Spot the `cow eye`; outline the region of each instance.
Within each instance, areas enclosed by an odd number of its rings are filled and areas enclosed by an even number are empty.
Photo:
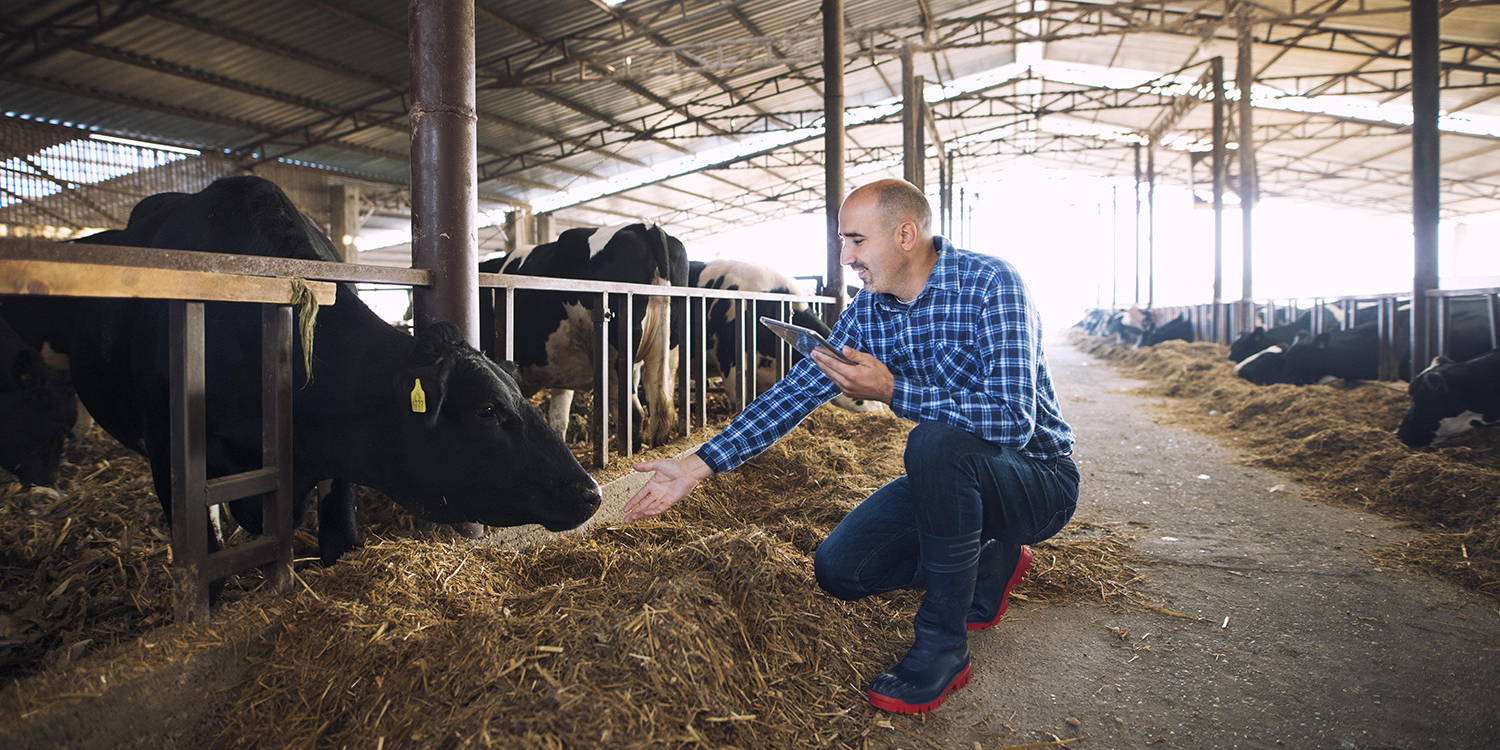
[[[488,404],[479,408],[476,412],[476,416],[480,421],[495,422],[504,422],[503,413],[492,404]]]

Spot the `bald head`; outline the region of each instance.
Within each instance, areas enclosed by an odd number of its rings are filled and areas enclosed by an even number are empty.
[[[912,221],[920,241],[930,243],[932,235],[931,227],[932,211],[926,196],[914,184],[898,179],[883,179],[860,187],[851,192],[845,202],[870,200],[875,203],[879,214],[885,223],[884,230],[891,231],[903,221]]]

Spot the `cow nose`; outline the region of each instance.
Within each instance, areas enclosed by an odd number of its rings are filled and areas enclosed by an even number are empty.
[[[592,479],[585,483],[580,483],[577,487],[581,501],[591,512],[597,511],[602,502],[602,492],[600,486]]]

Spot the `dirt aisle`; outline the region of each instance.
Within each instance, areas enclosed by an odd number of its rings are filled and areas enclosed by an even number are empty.
[[[1089,736],[1071,747],[1276,748],[1492,748],[1500,743],[1500,613],[1495,602],[1441,581],[1369,563],[1370,551],[1402,540],[1405,532],[1376,515],[1304,501],[1297,486],[1276,472],[1235,465],[1233,450],[1196,433],[1155,423],[1152,400],[1123,392],[1139,384],[1056,338],[1047,347],[1065,416],[1078,432],[1077,459],[1085,480],[1078,518],[1117,525],[1137,536],[1143,591],[1161,597],[1163,607],[1188,617],[1129,608],[1116,612],[1100,606],[1069,607],[1014,601],[1003,624],[971,638],[975,680],[927,720],[943,746],[992,748]]]

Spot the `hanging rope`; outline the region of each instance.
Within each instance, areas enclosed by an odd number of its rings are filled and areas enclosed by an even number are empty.
[[[316,321],[319,305],[315,296],[302,278],[292,278],[291,282],[292,290],[291,303],[296,310],[297,325],[298,331],[301,335],[303,360],[305,375],[304,389],[313,381],[312,369],[313,345]]]

